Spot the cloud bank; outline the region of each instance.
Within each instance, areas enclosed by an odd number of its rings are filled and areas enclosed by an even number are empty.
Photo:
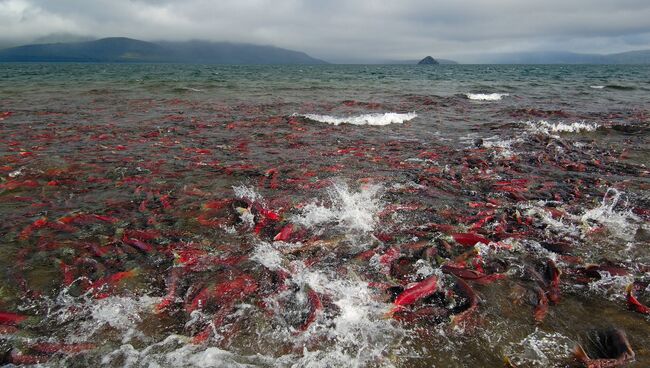
[[[420,0],[328,0],[182,0],[0,0],[0,43],[27,43],[50,34],[67,34],[100,37],[122,36],[148,40],[179,40],[198,39],[274,45],[307,52],[312,56],[334,61],[352,61],[417,59],[429,54],[439,57],[469,59],[481,53],[546,50],[563,50],[581,52],[617,52],[650,47],[650,2],[646,0],[555,0],[539,1],[517,0],[458,0],[454,1]]]

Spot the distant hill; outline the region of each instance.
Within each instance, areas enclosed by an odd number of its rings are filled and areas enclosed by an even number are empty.
[[[650,63],[650,50],[643,50],[612,54],[587,54],[557,51],[509,53],[485,55],[478,57],[480,63],[511,64],[646,64]]]
[[[269,46],[263,46],[222,42],[193,41],[185,42],[150,42],[118,37],[84,42],[64,43],[36,44],[16,47],[0,50],[0,62],[149,62],[194,63],[217,64],[325,64],[326,62],[311,57],[305,53]]]

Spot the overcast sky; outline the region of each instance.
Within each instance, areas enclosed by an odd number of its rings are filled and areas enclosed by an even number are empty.
[[[124,36],[147,40],[178,40],[197,39],[244,42],[271,45],[304,51],[315,57],[331,61],[350,61],[418,59],[426,55],[471,60],[471,54],[536,50],[563,50],[581,52],[614,52],[650,48],[650,0],[407,0],[0,0],[0,45],[27,43],[50,34],[68,34],[97,37]]]

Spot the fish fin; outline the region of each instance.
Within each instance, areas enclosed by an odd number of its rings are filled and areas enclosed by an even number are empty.
[[[635,284],[631,283],[626,286],[626,292],[629,296],[632,293],[634,285]]]
[[[504,356],[504,368],[517,368],[517,367],[511,360],[508,356]]]
[[[575,348],[574,351],[574,357],[578,360],[582,362],[588,362],[590,359],[583,348],[579,343]]]

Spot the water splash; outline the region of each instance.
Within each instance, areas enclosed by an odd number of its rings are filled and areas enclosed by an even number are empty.
[[[51,315],[59,325],[75,325],[75,328],[69,331],[66,341],[71,343],[86,342],[105,330],[119,331],[123,344],[137,338],[144,338],[143,334],[139,327],[145,315],[152,312],[154,305],[160,302],[160,298],[148,296],[131,297],[123,296],[112,296],[102,299],[96,300],[87,295],[77,298],[70,297],[64,290],[52,306],[53,311]]]
[[[327,188],[327,193],[329,200],[324,203],[319,204],[315,202],[309,204],[303,208],[301,213],[291,218],[291,222],[310,228],[328,223],[336,223],[339,228],[351,233],[362,232],[369,232],[373,231],[378,220],[378,214],[381,210],[383,206],[381,200],[382,187],[378,185],[371,185],[362,187],[359,191],[351,191],[347,184],[338,182]]]
[[[630,211],[619,211],[615,210],[621,200],[624,193],[614,188],[609,188],[601,201],[601,205],[585,212],[580,218],[583,225],[590,232],[599,226],[604,226],[609,230],[610,234],[621,240],[628,241],[633,240],[640,225],[637,223],[641,220]]]
[[[255,188],[243,185],[238,185],[232,187],[236,197],[242,199],[248,200],[251,202],[259,202],[263,201],[263,197]]]

